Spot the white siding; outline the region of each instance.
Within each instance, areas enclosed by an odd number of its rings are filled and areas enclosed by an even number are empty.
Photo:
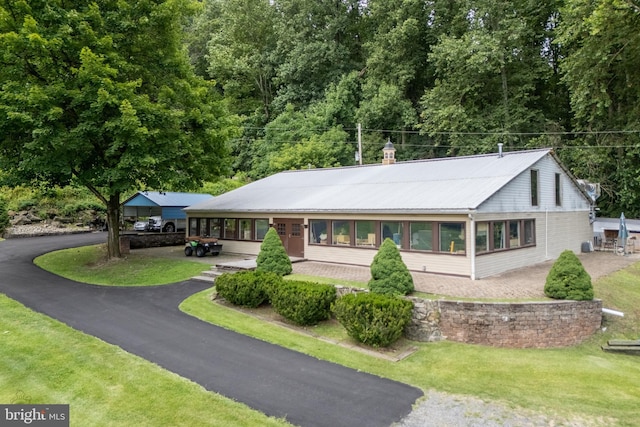
[[[260,250],[261,242],[235,241],[237,240],[224,240],[220,239],[219,242],[223,244],[223,253],[230,253],[252,255],[257,256]]]
[[[547,155],[531,167],[520,174],[480,206],[477,211],[482,213],[491,212],[499,213],[508,212],[532,212],[589,210],[589,202],[580,191],[572,180],[560,166],[551,156]],[[538,206],[531,206],[531,183],[530,172],[533,168],[539,171],[538,186],[539,195]],[[561,184],[562,202],[561,206],[556,206],[555,191],[555,173],[561,174]]]
[[[533,215],[511,215],[511,218],[518,219],[534,218],[536,231],[536,246],[502,251],[480,255],[476,257],[476,279],[490,276],[510,270],[528,266],[551,259],[556,259],[562,251],[569,249],[576,253],[580,252],[582,243],[591,240],[592,230],[589,220],[588,212],[546,212]],[[475,219],[480,220],[496,219],[494,220],[506,219],[509,215],[504,214],[493,217],[484,215]]]

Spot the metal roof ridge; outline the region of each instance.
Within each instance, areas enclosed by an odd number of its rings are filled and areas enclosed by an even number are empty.
[[[289,170],[282,171],[277,173],[294,173],[320,171],[348,169],[358,169],[366,167],[368,168],[377,166],[384,167],[398,165],[417,163],[424,163],[440,161],[457,160],[486,157],[490,157],[499,155],[498,151],[489,153],[481,153],[461,156],[445,157],[440,157],[424,159],[416,159],[400,161],[389,165],[385,165],[381,163],[373,163],[361,165],[349,165],[333,167],[325,167]],[[541,152],[548,153],[553,152],[553,148],[539,148],[533,149],[511,151],[503,151],[502,155],[505,156]]]

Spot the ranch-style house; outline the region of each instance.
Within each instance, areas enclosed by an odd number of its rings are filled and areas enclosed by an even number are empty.
[[[555,258],[564,250],[580,251],[583,243],[591,241],[593,234],[590,217],[593,201],[550,149],[504,152],[481,155],[400,162],[396,162],[394,144],[386,143],[382,164],[290,171],[275,174],[219,196],[186,208],[189,235],[207,235],[219,238],[228,252],[257,255],[263,238],[269,227],[276,228],[289,255],[314,261],[369,266],[383,240],[387,238],[394,240],[409,270],[462,276],[478,279]]]

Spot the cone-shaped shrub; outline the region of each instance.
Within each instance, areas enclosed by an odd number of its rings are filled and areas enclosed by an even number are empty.
[[[413,279],[406,265],[405,265],[395,244],[391,239],[387,238],[381,245],[377,254],[376,254],[370,267],[372,278],[369,282],[369,287],[372,292],[389,295],[406,295],[414,290]]]
[[[261,246],[256,262],[257,266],[256,271],[272,272],[284,276],[290,274],[292,271],[292,265],[280,238],[274,228],[270,228],[266,234]]]
[[[593,288],[590,275],[587,273],[579,259],[571,250],[565,250],[560,255],[553,265],[546,279],[544,291],[548,297],[556,299],[585,300],[592,300],[594,296]]]

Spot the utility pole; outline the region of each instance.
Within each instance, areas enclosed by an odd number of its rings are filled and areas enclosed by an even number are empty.
[[[361,165],[363,164],[362,159],[362,143],[361,128],[361,124],[359,123],[357,124],[358,140],[358,156],[359,164]]]

